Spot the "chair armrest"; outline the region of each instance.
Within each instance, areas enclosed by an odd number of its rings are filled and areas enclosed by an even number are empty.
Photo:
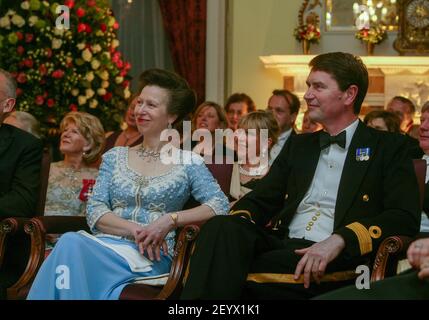
[[[29,221],[29,218],[15,217],[11,217],[0,221],[0,266],[1,268],[4,259],[7,237],[14,235],[21,236],[19,235],[24,235],[24,224]]]
[[[409,245],[413,240],[412,238],[404,236],[392,236],[387,238],[381,243],[379,247],[374,261],[372,273],[371,278],[371,282],[382,280],[388,275],[388,266],[392,267],[392,265],[396,266],[397,262],[404,256],[407,250]]]
[[[164,300],[168,299],[172,297],[181,290],[183,278],[188,264],[192,249],[194,241],[197,237],[200,230],[199,226],[195,225],[186,225],[181,231],[178,237],[177,241],[170,273],[167,281],[161,291],[155,299],[160,300]]]
[[[9,288],[7,290],[8,299],[25,299],[29,289],[37,273],[45,258],[45,246],[46,234],[54,233],[55,234],[61,234],[70,231],[89,230],[85,217],[77,216],[42,216],[38,217],[34,217],[25,224],[23,230],[30,236],[31,242],[31,250],[29,259],[25,271],[15,284]]]

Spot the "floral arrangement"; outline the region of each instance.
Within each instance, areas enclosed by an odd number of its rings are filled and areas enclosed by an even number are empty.
[[[377,44],[383,41],[387,38],[387,34],[385,30],[381,27],[377,25],[373,25],[375,26],[370,26],[370,28],[369,29],[365,28],[359,30],[355,33],[355,37],[360,40],[366,42]]]
[[[321,36],[320,31],[320,29],[316,26],[312,24],[302,24],[304,25],[299,25],[294,31],[294,35],[297,40],[301,42],[301,41],[306,40],[310,42],[315,42],[315,43],[319,42],[320,36]]]
[[[11,72],[17,81],[17,109],[31,113],[41,122],[42,130],[46,133],[50,127],[50,132],[55,131],[64,115],[70,111],[84,111],[95,115],[100,119],[107,131],[117,129],[127,106],[126,101],[130,96],[128,72],[131,64],[123,61],[121,54],[117,49],[119,45],[115,32],[120,27],[113,15],[107,0],[69,0],[59,1],[69,8],[70,29],[58,28],[56,22],[61,13],[55,13],[59,3],[52,0],[22,0],[14,2],[0,19],[0,67]]]

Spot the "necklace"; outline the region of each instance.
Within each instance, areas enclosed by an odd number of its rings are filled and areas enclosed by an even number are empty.
[[[160,152],[152,150],[146,149],[142,144],[141,147],[137,150],[136,151],[138,156],[143,159],[147,159],[147,162],[158,161],[160,158]]]
[[[251,167],[248,169],[243,168],[242,165],[239,165],[239,172],[244,175],[249,176],[260,176],[265,173],[268,167],[268,163],[267,165],[255,167]]]

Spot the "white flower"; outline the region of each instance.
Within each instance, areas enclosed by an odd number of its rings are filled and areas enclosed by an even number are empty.
[[[73,96],[77,96],[79,94],[79,90],[77,88],[73,88],[75,89],[72,89],[71,93]]]
[[[115,24],[116,21],[114,17],[109,17],[108,26],[111,27]]]
[[[16,14],[17,13],[13,10],[9,9],[6,14],[8,16],[12,16]]]
[[[63,28],[55,28],[54,30],[54,34],[58,36],[63,36],[65,29]]]
[[[35,25],[38,21],[39,19],[38,17],[33,15],[34,16],[30,16],[28,20],[29,22],[29,26],[31,27]]]
[[[104,35],[104,34],[101,30],[97,30],[99,31],[96,31],[95,35],[98,37],[103,37]]]
[[[93,59],[91,62],[91,67],[95,70],[96,70],[100,67],[101,63],[96,59]]]
[[[104,55],[106,59],[110,60],[111,59],[111,55],[110,52],[103,52],[102,56],[103,55]]]
[[[110,84],[109,83],[108,81],[103,80],[101,84],[101,87],[104,88],[108,88]]]
[[[27,1],[23,1],[21,4],[21,8],[24,10],[29,10],[30,6],[30,3]]]
[[[128,87],[124,89],[124,98],[127,99],[131,96],[131,91],[130,93],[129,87]]]
[[[86,46],[85,43],[79,43],[78,45],[77,43],[77,47],[80,51],[81,50],[85,49]]]
[[[118,84],[122,83],[124,79],[122,76],[118,76],[115,78],[115,82]]]
[[[105,95],[107,92],[104,88],[100,88],[97,90],[97,94],[101,96]]]
[[[91,98],[94,96],[95,93],[92,89],[88,88],[90,89],[86,89],[86,98],[90,99]]]
[[[99,77],[103,80],[108,80],[109,78],[109,73],[105,70],[103,71],[99,74]]]
[[[92,49],[93,53],[97,53],[101,51],[102,51],[102,47],[98,44],[97,44],[93,46],[92,45]]]
[[[43,5],[47,7],[49,7],[49,2],[47,1],[43,1]]]
[[[62,40],[55,38],[52,41],[52,49],[59,49],[62,45]]]
[[[84,96],[80,95],[78,98],[78,104],[81,105],[82,105],[86,104],[87,100],[88,99]]]
[[[85,75],[87,76],[85,77],[87,81],[91,82],[93,81],[95,77],[93,72],[91,72],[93,71],[89,72]]]
[[[14,15],[11,20],[13,24],[14,24],[18,27],[20,28],[24,26],[25,25],[25,21],[22,17],[18,15]]]
[[[112,47],[114,48],[118,47],[120,43],[119,44],[119,40],[115,39],[112,41]]]
[[[89,104],[89,107],[93,109],[95,109],[97,107],[98,103],[98,101],[94,99],[92,99]]]
[[[10,29],[10,20],[8,16],[3,16],[5,17],[0,18],[0,27],[3,28]]]
[[[82,52],[82,56],[83,60],[88,62],[91,61],[92,57],[92,53],[91,52],[88,48],[86,49]]]

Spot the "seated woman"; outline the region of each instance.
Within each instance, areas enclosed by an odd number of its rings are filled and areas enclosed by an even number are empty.
[[[234,163],[232,174],[230,192],[231,197],[237,200],[253,189],[257,180],[265,176],[269,169],[269,156],[271,147],[276,143],[279,135],[279,128],[276,120],[271,112],[261,111],[256,111],[248,114],[239,121],[238,129],[243,129],[246,134],[245,138],[239,138],[236,148],[238,157],[238,161]],[[260,134],[261,130],[267,130],[268,134],[268,138],[267,145],[260,146]],[[255,151],[253,155],[249,150],[253,145]],[[255,135],[248,129],[256,129],[256,135]]]
[[[143,137],[137,128],[134,112],[138,97],[138,95],[133,95],[130,99],[129,105],[125,113],[124,118],[125,123],[126,127],[124,130],[114,132],[107,136],[105,147],[103,153],[106,152],[112,148],[118,146],[128,146],[132,147],[141,144],[143,140]]]
[[[212,143],[208,144],[203,141],[191,141],[192,151],[204,157],[205,156],[212,157],[215,153],[215,129],[225,129],[229,126],[224,112],[221,106],[216,103],[207,101],[202,103],[197,109],[192,118],[192,128],[193,132],[200,129],[207,130],[211,135],[212,139]],[[223,148],[223,145],[219,146]],[[223,154],[225,155],[225,151]]]
[[[61,133],[59,150],[64,156],[64,160],[52,163],[50,167],[48,186],[45,207],[45,216],[84,216],[86,203],[88,197],[94,184],[99,170],[90,166],[99,160],[105,143],[104,130],[98,118],[85,112],[70,112],[62,120],[60,126]]]
[[[40,129],[40,125],[36,118],[32,115],[29,113],[22,111],[14,111],[8,115],[4,121],[4,123],[11,125],[28,132],[35,136],[37,138],[41,138]]]
[[[178,125],[195,107],[195,95],[185,80],[173,73],[162,70],[152,69],[143,73],[145,85],[139,97],[135,111],[137,126],[145,138],[142,144],[136,147],[117,147],[104,154],[102,163],[93,194],[88,203],[87,212],[87,219],[93,235],[83,232],[63,234],[51,254],[45,261],[38,273],[28,296],[29,299],[118,299],[123,288],[129,283],[137,280],[152,284],[160,284],[164,283],[170,271],[175,243],[175,229],[186,224],[202,222],[217,214],[226,214],[229,208],[227,199],[206,167],[201,157],[189,151],[178,150],[160,139],[165,129]],[[186,210],[181,210],[191,194],[202,204],[198,207]],[[68,278],[59,286],[56,271],[58,266],[65,266]]]
[[[366,115],[364,119],[364,123],[368,126],[378,130],[392,132],[400,133],[400,123],[401,121],[398,115],[394,113],[382,110],[375,110],[377,111],[372,111]]]

